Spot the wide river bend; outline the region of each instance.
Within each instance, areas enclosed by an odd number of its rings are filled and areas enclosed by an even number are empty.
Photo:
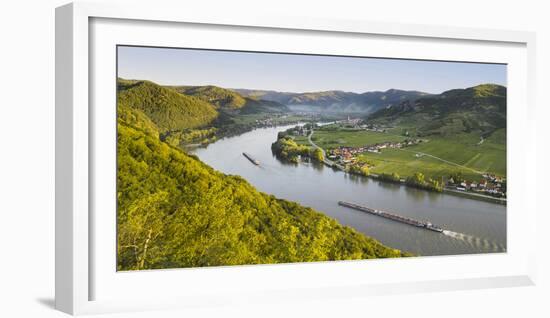
[[[497,252],[504,252],[506,248],[506,205],[481,201],[445,194],[430,192],[344,173],[322,165],[301,163],[297,165],[282,162],[273,156],[270,145],[276,140],[278,132],[295,125],[256,129],[238,136],[222,139],[206,147],[192,150],[201,160],[215,169],[226,174],[240,175],[261,191],[281,198],[298,202],[303,205],[311,207],[389,246],[420,255],[440,255]],[[347,201],[424,221],[429,221],[448,230],[445,234],[438,233],[404,224],[340,206],[337,201]],[[259,166],[254,165],[241,154],[247,152],[261,162]]]

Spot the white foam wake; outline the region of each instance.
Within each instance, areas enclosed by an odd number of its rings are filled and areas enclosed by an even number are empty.
[[[505,247],[497,243],[491,241],[487,239],[484,239],[470,235],[462,233],[446,230],[444,230],[443,233],[445,235],[462,241],[472,246],[495,252],[500,252],[505,251]]]

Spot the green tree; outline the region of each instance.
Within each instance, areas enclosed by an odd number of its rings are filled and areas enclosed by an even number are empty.
[[[317,161],[319,162],[323,162],[324,160],[324,155],[322,150],[318,148],[315,148],[312,153],[312,158]]]
[[[140,115],[130,117],[126,116],[118,118],[117,153],[117,269],[129,270],[269,263],[300,262],[330,260],[396,257],[409,255],[383,245],[379,242],[337,222],[321,213],[309,208],[259,192],[245,180],[237,176],[229,176],[216,171],[202,162],[195,156],[187,154],[181,149],[161,140],[150,120]],[[280,145],[290,155],[309,154],[309,148],[297,144],[292,140],[285,140]]]

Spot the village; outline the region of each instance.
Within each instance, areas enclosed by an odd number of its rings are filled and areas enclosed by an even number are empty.
[[[380,153],[384,149],[400,149],[404,147],[411,146],[424,142],[420,139],[408,139],[401,142],[386,142],[358,147],[351,147],[341,146],[327,151],[327,158],[344,167],[348,171],[361,171],[365,168],[371,168],[372,166],[365,162],[358,161],[357,156],[365,152],[376,153]],[[506,198],[506,181],[504,178],[490,174],[482,174],[483,179],[476,181],[464,180],[455,176],[451,176],[444,182],[445,189],[468,193],[468,192],[491,196],[491,197]],[[399,182],[404,182],[406,179],[400,179]]]
[[[376,177],[378,176],[367,171],[374,166],[370,162],[358,159],[363,153],[380,154],[385,150],[394,149],[402,149],[406,147],[414,146],[428,141],[422,139],[414,138],[407,138],[401,141],[388,141],[360,146],[339,146],[335,148],[326,149],[326,157],[333,166],[340,167],[345,171],[368,176]],[[481,180],[466,180],[459,175],[450,176],[442,178],[441,182],[446,190],[465,193],[472,193],[477,195],[494,197],[499,198],[506,198],[506,182],[504,178],[492,174],[484,173]],[[383,133],[386,129],[375,125],[363,124],[360,119],[348,119],[332,123],[341,127],[352,128],[355,130],[363,130]],[[286,133],[296,137],[302,137],[309,136],[314,129],[320,127],[315,124],[307,124],[289,129]],[[397,181],[401,183],[405,183],[406,179],[401,178]],[[420,157],[424,154],[416,153],[415,157]]]
[[[258,118],[253,121],[253,125],[255,128],[270,127],[274,127],[287,124],[292,124],[297,123],[303,121],[315,121],[320,120],[320,117],[317,115],[309,113],[296,113],[292,115],[284,114],[271,114],[267,117],[262,118]]]
[[[448,179],[445,186],[449,189],[465,192],[473,192],[498,197],[506,198],[506,179],[490,174],[483,174],[483,179],[477,182],[476,181],[460,180],[455,180],[456,176],[452,176]]]
[[[346,164],[355,163],[357,155],[367,152],[374,153],[380,153],[384,149],[400,149],[405,147],[410,146],[416,145],[424,141],[420,139],[407,139],[400,142],[385,142],[362,146],[356,147],[341,146],[337,148],[329,149],[327,153],[328,158],[341,164]]]
[[[364,119],[358,118],[352,118],[348,116],[348,118],[346,119],[340,120],[335,122],[335,124],[339,124],[343,127],[350,128],[358,130],[362,130],[374,132],[379,132],[383,133],[387,132],[387,128],[379,126],[380,125],[370,123],[366,123]]]

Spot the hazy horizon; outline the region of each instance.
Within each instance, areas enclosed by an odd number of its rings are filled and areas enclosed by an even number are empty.
[[[234,89],[263,90],[296,93],[331,91],[340,91],[358,93],[377,91],[385,91],[389,89],[414,90],[428,93],[437,94],[450,89],[465,88],[488,83],[506,86],[506,65],[481,63],[394,59],[366,57],[352,57],[227,51],[169,48],[118,46],[118,77],[127,79],[148,80],[164,85],[181,85],[198,86],[211,85]]]

